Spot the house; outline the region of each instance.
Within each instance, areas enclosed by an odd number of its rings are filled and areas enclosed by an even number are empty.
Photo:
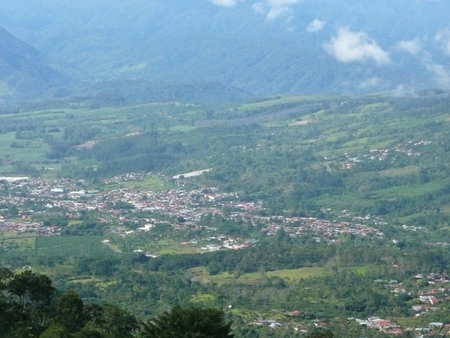
[[[435,328],[439,330],[440,329],[444,326],[444,323],[438,322],[432,322],[428,324],[430,325],[428,326],[432,329]]]

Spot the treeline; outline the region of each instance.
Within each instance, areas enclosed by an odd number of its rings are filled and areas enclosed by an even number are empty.
[[[217,338],[232,337],[231,327],[232,323],[227,321],[222,310],[210,308],[188,307],[184,308],[175,306],[149,321],[138,321],[135,316],[113,305],[107,304],[88,303],[82,300],[76,292],[70,290],[61,294],[53,287],[51,279],[44,275],[35,274],[29,270],[16,274],[6,268],[0,268],[0,338],[120,338],[135,337],[144,338],[185,337],[206,337],[210,334]]]
[[[78,294],[72,291],[61,294],[53,287],[52,282],[47,276],[35,274],[28,270],[21,273],[15,274],[6,268],[0,268],[0,337],[10,338],[17,337],[36,337],[45,338],[56,337],[60,338],[103,337],[131,337],[139,328],[138,323],[134,316],[112,305],[84,304]]]

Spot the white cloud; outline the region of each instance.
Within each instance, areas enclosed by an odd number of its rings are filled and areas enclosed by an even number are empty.
[[[370,78],[360,82],[360,86],[361,88],[365,88],[374,87],[378,85],[380,81],[380,79],[376,77],[371,77],[373,78]]]
[[[317,32],[323,29],[325,25],[326,22],[318,19],[314,19],[307,27],[307,31],[310,32]]]
[[[450,71],[443,66],[443,65],[435,63],[432,58],[432,56],[429,52],[425,52],[422,58],[422,62],[423,62],[427,70],[433,74],[435,83],[441,88],[446,89],[450,89]]]
[[[374,61],[379,64],[389,64],[390,62],[389,54],[379,47],[377,43],[373,40],[364,32],[354,32],[346,28],[340,28],[337,35],[323,45],[323,48],[331,55],[339,61],[344,63],[359,62],[364,62],[370,60]]]
[[[442,48],[447,55],[450,55],[450,28],[446,28],[448,29],[442,30],[436,34],[436,40],[442,44]]]
[[[267,20],[271,21],[283,16],[290,17],[292,12],[292,5],[298,4],[300,0],[265,0],[253,4],[252,8],[257,13],[265,15]]]
[[[446,89],[450,89],[450,71],[449,71],[442,65],[434,63],[428,63],[426,66],[428,70],[434,74],[434,77],[435,81],[440,88]]]
[[[240,0],[210,0],[210,2],[216,5],[223,7],[230,8],[235,6]]]
[[[394,96],[399,97],[404,97],[406,96],[411,97],[415,97],[416,95],[416,89],[412,88],[413,87],[408,87],[403,84],[401,84],[397,86],[392,93]]]
[[[400,49],[411,54],[415,55],[419,53],[422,49],[422,48],[419,41],[416,39],[414,40],[408,40],[400,41],[397,46]]]

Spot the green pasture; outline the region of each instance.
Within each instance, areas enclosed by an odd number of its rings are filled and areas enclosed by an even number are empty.
[[[204,294],[200,293],[192,296],[190,301],[194,303],[214,303],[216,300],[216,296],[211,294]]]
[[[171,131],[180,132],[190,132],[199,128],[198,126],[184,125],[178,125],[170,128]]]
[[[389,103],[385,102],[381,103],[377,103],[369,104],[365,105],[360,108],[361,113],[365,114],[369,114],[378,112],[380,111],[389,109],[390,107]]]
[[[428,194],[432,194],[437,191],[441,189],[447,182],[437,181],[427,183],[419,184],[412,184],[397,186],[381,190],[374,190],[372,193],[379,198],[387,199],[399,197],[415,197],[422,196]]]
[[[96,287],[101,290],[105,290],[106,289],[110,286],[117,284],[117,281],[113,281],[109,282],[100,282],[96,283]]]
[[[82,284],[97,283],[101,283],[101,279],[89,277],[84,278],[74,279],[73,279],[69,281],[68,280],[68,284]]]
[[[8,250],[31,251],[35,251],[36,240],[36,236],[33,234],[28,234],[6,233],[0,233],[0,242],[2,246],[3,250],[8,251]]]
[[[24,161],[34,163],[40,163],[46,159],[45,155],[50,149],[49,145],[45,143],[40,139],[32,140],[15,140],[15,132],[10,133],[0,134],[0,158],[3,162],[3,164],[0,168],[7,166],[9,162]],[[12,149],[10,145],[14,142],[20,145],[25,147],[23,148],[13,148]]]
[[[166,238],[158,240],[151,239],[143,239],[138,235],[130,235],[127,239],[126,243],[121,243],[119,247],[109,247],[113,250],[115,248],[121,250],[125,252],[129,252],[136,249],[141,249],[156,255],[177,255],[197,253],[199,250],[200,245],[198,244],[181,245],[181,240],[173,238]]]
[[[36,240],[36,251],[38,255],[74,256],[91,256],[95,257],[115,254],[112,249],[100,242],[104,238],[100,236],[83,236],[79,237],[75,236],[52,236],[50,237],[38,237]]]
[[[265,279],[275,277],[281,278],[282,279],[289,283],[293,283],[297,282],[301,279],[305,279],[324,275],[326,273],[326,269],[322,267],[303,267],[305,268],[291,269],[287,269],[264,272],[247,273],[237,276],[234,275],[227,272],[224,272],[220,274],[206,277],[209,281],[214,282],[220,285],[230,283],[239,283],[244,284],[255,285],[263,283]]]
[[[147,177],[142,180],[136,181],[129,181],[118,184],[109,184],[104,187],[105,190],[113,190],[123,188],[145,192],[146,191],[159,191],[169,189],[173,187],[171,183],[167,181],[163,178],[157,175],[152,175]]]
[[[301,103],[307,101],[321,101],[333,99],[345,99],[345,98],[337,95],[320,94],[316,95],[292,96],[285,96],[278,98],[271,98],[267,100],[258,102],[248,103],[244,104],[236,109],[243,111],[248,110],[252,110],[258,108],[263,108],[278,105],[293,103]]]
[[[405,166],[407,167],[398,168],[394,168],[377,172],[381,176],[403,176],[417,173],[420,171],[420,167],[416,166]]]
[[[361,198],[360,194],[356,193],[351,193],[339,196],[337,199],[336,196],[324,194],[317,199],[317,203],[321,206],[330,208],[334,210],[355,209],[362,209],[368,207],[373,204],[373,201],[366,199]]]
[[[169,243],[167,245],[161,244],[159,243],[164,241],[160,241],[156,246],[156,248],[152,249],[152,252],[158,255],[168,255],[166,254],[173,255],[188,254],[197,253],[199,249],[199,247],[194,245],[182,245],[178,242],[180,241]]]

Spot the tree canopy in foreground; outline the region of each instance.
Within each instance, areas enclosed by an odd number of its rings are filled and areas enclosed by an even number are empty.
[[[194,337],[197,338],[226,338],[233,337],[231,330],[231,323],[226,323],[223,311],[217,309],[209,308],[204,309],[196,307],[183,308],[176,306],[170,310],[160,315],[156,318],[143,324],[142,338],[167,338],[171,337],[188,338]]]

